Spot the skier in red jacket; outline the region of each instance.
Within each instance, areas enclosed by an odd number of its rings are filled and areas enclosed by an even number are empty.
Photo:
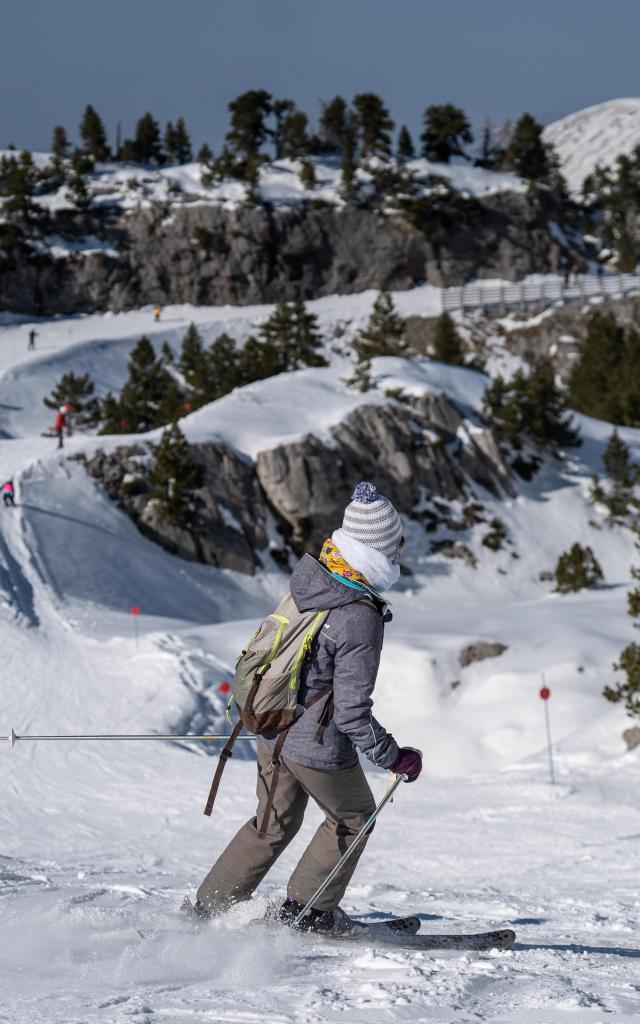
[[[56,416],[53,429],[58,438],[58,448],[63,448],[63,440],[64,430],[66,426],[66,419],[67,415],[65,406],[61,406]]]

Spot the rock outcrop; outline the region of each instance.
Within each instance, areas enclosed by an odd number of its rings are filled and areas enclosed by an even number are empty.
[[[445,395],[430,396],[417,408],[398,401],[360,406],[331,430],[332,439],[326,442],[312,435],[259,453],[255,465],[218,442],[190,445],[191,457],[204,467],[203,485],[195,492],[196,519],[189,531],[165,522],[150,494],[146,472],[149,450],[139,446],[124,446],[111,453],[97,452],[87,463],[87,469],[122,506],[146,535],[180,557],[252,574],[268,552],[284,565],[290,552],[315,551],[340,521],[353,486],[358,479],[371,478],[401,512],[431,529],[435,513],[424,516],[424,505],[433,499],[465,501],[473,497],[475,483],[498,493],[512,486],[490,432],[477,427],[460,439],[456,428],[465,423],[460,411]],[[485,437],[484,449],[478,442]]]
[[[519,194],[506,192],[480,199],[456,199],[454,212],[444,203],[425,220],[418,208],[389,215],[365,206],[342,207],[315,201],[284,207],[245,204],[229,209],[220,204],[152,202],[131,212],[107,206],[76,214],[66,212],[53,215],[47,236],[68,245],[69,254],[55,258],[44,239],[34,246],[10,225],[0,226],[0,309],[43,315],[110,309],[116,311],[151,303],[238,304],[265,303],[382,288],[403,290],[425,281],[437,285],[457,285],[477,276],[515,280],[527,274],[556,271],[561,263],[561,247],[549,228],[549,217],[557,217],[544,193]],[[75,256],[72,251],[90,236],[95,251]]]

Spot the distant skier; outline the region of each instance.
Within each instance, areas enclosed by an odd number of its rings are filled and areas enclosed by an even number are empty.
[[[3,502],[5,507],[15,507],[15,494],[14,485],[12,480],[7,480],[1,487]]]
[[[28,343],[28,351],[32,351],[35,350],[35,340],[38,334],[33,328],[29,331],[28,338],[29,338]]]
[[[324,544],[318,559],[306,553],[293,571],[289,589],[298,614],[322,609],[330,612],[316,635],[311,656],[304,660],[298,701],[307,708],[283,736],[257,739],[258,809],[222,853],[198,889],[195,907],[185,900],[185,909],[203,918],[222,912],[235,902],[247,900],[300,829],[310,796],[326,815],[289,880],[286,898],[279,909],[280,922],[290,925],[346,851],[376,806],[358,757],[359,750],[376,766],[417,780],[423,764],[419,751],[400,747],[372,715],[372,698],[379,662],[388,606],[378,592],[387,590],[399,579],[399,555],[404,543],[402,522],[393,504],[366,481],[357,485],[341,525]],[[365,844],[364,840],[305,917],[302,928],[339,935],[349,930],[352,922],[339,906]],[[277,785],[270,787],[275,768]]]
[[[153,314],[154,312],[154,318],[155,322],[159,322],[161,314],[161,308],[160,304],[156,304],[154,307]]]
[[[66,406],[62,405],[56,415],[53,427],[54,433],[58,439],[58,449],[63,448],[64,440],[64,432],[67,425],[67,419]]]

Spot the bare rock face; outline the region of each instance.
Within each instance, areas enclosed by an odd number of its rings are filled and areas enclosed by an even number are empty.
[[[217,442],[190,445],[191,458],[204,467],[204,485],[194,492],[195,519],[189,530],[166,522],[152,497],[147,480],[148,447],[126,445],[109,454],[99,451],[86,464],[90,474],[100,480],[107,493],[124,508],[145,534],[179,557],[252,574],[261,563],[261,553],[271,546],[266,524],[272,521],[282,537],[286,551],[271,551],[287,565],[288,553],[316,552],[327,536],[338,527],[356,481],[371,479],[402,513],[424,523],[424,499],[467,500],[476,482],[495,491],[510,488],[509,479],[489,430],[483,446],[474,440],[463,441],[466,429],[461,411],[444,395],[431,395],[417,408],[401,402],[360,405],[332,429],[330,442],[309,434],[300,440],[260,452],[254,464]],[[475,566],[475,557],[466,545],[446,540],[431,548]],[[474,427],[473,439],[482,436]]]
[[[640,747],[640,727],[636,726],[626,730],[623,733],[623,738],[629,751]]]
[[[476,276],[516,280],[529,273],[558,271],[563,252],[548,226],[549,217],[558,218],[543,193],[503,193],[478,200],[458,200],[455,217],[433,211],[427,223],[405,211],[388,217],[367,206],[340,207],[316,201],[285,208],[246,204],[233,209],[199,203],[151,203],[132,212],[105,206],[82,213],[62,212],[53,216],[46,232],[71,242],[93,235],[105,246],[102,252],[56,258],[10,225],[5,231],[0,225],[0,309],[43,315],[110,309],[116,311],[151,303],[248,304],[309,299],[333,293],[354,293],[369,289],[405,290],[425,281],[437,285],[458,285]]]
[[[244,461],[220,443],[209,443],[190,446],[190,454],[204,469],[203,486],[195,492],[196,516],[192,529],[186,529],[170,523],[160,515],[157,505],[151,498],[146,477],[146,464],[150,452],[140,446],[124,446],[109,454],[99,451],[86,464],[88,472],[100,481],[111,498],[117,501],[132,518],[143,533],[170,552],[183,558],[245,573],[252,574],[260,563],[259,552],[267,546],[266,521],[267,511],[263,496],[258,486],[253,465]]]
[[[504,653],[508,648],[506,645],[496,642],[479,641],[466,647],[460,652],[458,660],[461,667],[466,667],[472,663],[491,658],[497,657]]]

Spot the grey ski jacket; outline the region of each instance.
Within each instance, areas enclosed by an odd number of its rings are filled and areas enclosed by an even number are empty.
[[[314,769],[335,770],[351,766],[357,761],[357,749],[374,764],[388,769],[398,757],[398,745],[390,734],[377,722],[372,713],[372,699],[382,647],[384,626],[381,614],[368,602],[362,603],[364,592],[340,581],[308,553],[300,560],[291,577],[290,591],[299,610],[330,609],[330,613],[317,638],[302,676],[299,701],[304,705],[317,690],[333,685],[334,713],[319,743],[315,736],[326,701],[320,700],[306,711],[290,729],[282,750],[283,756],[295,763]]]

